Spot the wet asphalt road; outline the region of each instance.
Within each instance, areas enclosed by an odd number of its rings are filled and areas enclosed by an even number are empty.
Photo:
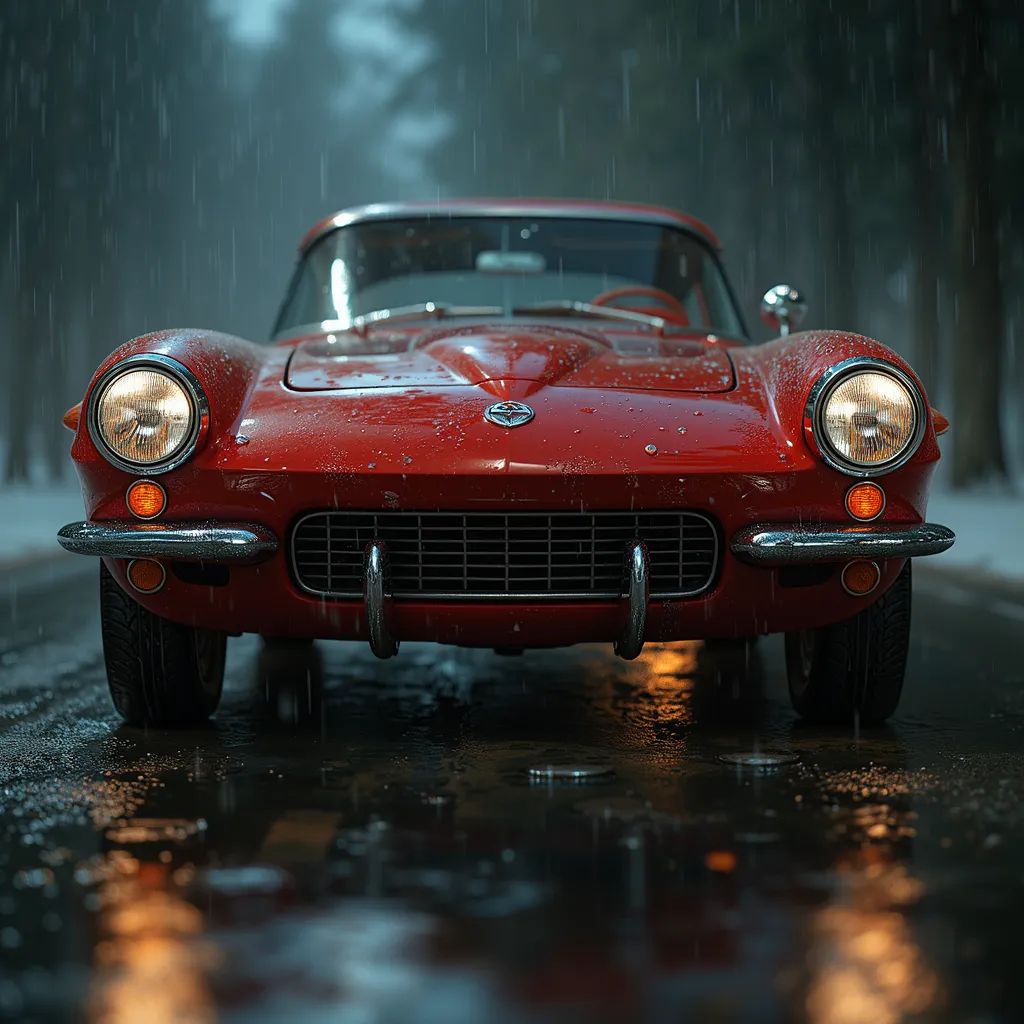
[[[1018,597],[918,577],[912,661],[902,711],[885,730],[829,732],[800,725],[787,707],[779,639],[762,640],[752,655],[713,655],[699,643],[651,646],[632,664],[597,646],[503,658],[484,652],[408,644],[392,662],[379,663],[360,644],[321,644],[313,653],[266,653],[253,636],[231,641],[226,699],[213,724],[200,731],[149,734],[120,726],[108,704],[98,638],[94,567],[70,560],[0,583],[0,1018],[14,1020],[315,1022],[479,1024],[527,1021],[808,1021],[845,1024],[907,1020],[1020,1021],[1024,1016],[1019,926],[1024,908],[1024,605]],[[547,764],[606,765],[615,773],[587,783],[531,782],[529,768]],[[724,764],[721,755],[757,749],[795,752],[798,762],[760,773]]]

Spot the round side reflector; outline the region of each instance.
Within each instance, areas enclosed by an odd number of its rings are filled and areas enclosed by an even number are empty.
[[[878,585],[881,575],[881,570],[875,562],[867,561],[854,561],[847,564],[842,570],[841,581],[844,588],[848,593],[854,596],[864,596],[872,592]]]
[[[878,484],[867,482],[857,484],[850,488],[846,495],[845,502],[846,508],[851,517],[861,521],[873,520],[881,514],[885,506],[885,496],[883,490]]]
[[[167,502],[166,494],[162,486],[152,480],[138,480],[129,487],[126,496],[126,502],[130,511],[139,519],[152,519],[160,515],[165,509]]]
[[[154,593],[161,589],[166,579],[166,573],[163,566],[158,562],[148,559],[135,559],[128,564],[127,573],[129,581],[134,588],[141,593],[150,594]]]

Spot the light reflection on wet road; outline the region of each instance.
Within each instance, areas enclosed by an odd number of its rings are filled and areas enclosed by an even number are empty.
[[[384,664],[359,645],[322,644],[312,654],[264,652],[255,637],[232,641],[225,706],[207,730],[149,734],[119,726],[110,709],[103,680],[91,576],[64,574],[0,610],[0,1018],[21,1020],[425,1022],[803,1020],[824,1024],[921,1020],[1019,1021],[1024,991],[1016,953],[1022,895],[1024,670],[1014,615],[991,614],[981,596],[923,582],[917,593],[913,662],[901,714],[884,730],[827,732],[798,724],[785,701],[780,642],[769,638],[752,653],[712,654],[698,643],[652,646],[633,664],[593,647],[509,657],[415,644]],[[799,762],[761,771],[722,762],[723,754],[768,750],[797,752]],[[530,777],[531,766],[605,764],[615,770],[586,782]]]

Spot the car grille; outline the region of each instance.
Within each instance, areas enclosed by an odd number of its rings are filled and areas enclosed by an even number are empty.
[[[305,591],[336,598],[360,598],[366,545],[374,539],[385,541],[389,560],[390,592],[397,598],[485,599],[613,597],[623,594],[623,571],[626,543],[638,538],[647,544],[651,596],[660,598],[694,596],[709,587],[715,572],[718,550],[717,532],[709,518],[697,512],[492,513],[328,511],[308,514],[299,521],[292,535],[292,557],[296,580]]]

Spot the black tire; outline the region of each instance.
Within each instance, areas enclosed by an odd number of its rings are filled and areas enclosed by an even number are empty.
[[[131,725],[161,728],[192,725],[202,722],[217,709],[222,690],[226,650],[226,634],[177,624],[147,611],[125,592],[101,562],[100,573],[101,630],[108,682],[115,709]]]
[[[793,707],[804,719],[821,724],[851,724],[859,713],[860,724],[869,725],[882,723],[896,710],[902,691],[909,645],[911,613],[911,563],[909,559],[892,586],[873,604],[851,618],[830,626],[786,634],[785,643],[789,691]]]

